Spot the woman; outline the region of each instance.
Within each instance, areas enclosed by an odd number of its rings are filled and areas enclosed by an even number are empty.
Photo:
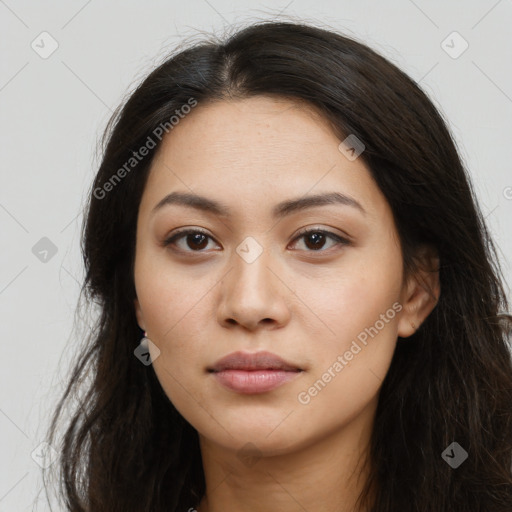
[[[149,75],[112,119],[105,136],[104,157],[91,190],[83,237],[86,298],[99,306],[100,316],[52,423],[52,438],[63,407],[87,374],[92,379],[66,431],[61,450],[62,492],[69,511],[336,511],[510,511],[512,506],[512,363],[507,341],[507,302],[494,248],[449,131],[432,103],[410,78],[373,50],[340,34],[299,23],[265,22],[247,27],[223,41],[207,40],[173,55]]]

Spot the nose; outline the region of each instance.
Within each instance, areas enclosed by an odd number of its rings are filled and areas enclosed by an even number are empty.
[[[252,262],[247,261],[234,252],[232,259],[232,267],[220,284],[221,296],[218,309],[218,321],[224,327],[236,325],[248,330],[253,331],[263,326],[271,330],[284,326],[290,319],[289,297],[293,294],[286,284],[284,273],[266,249]]]

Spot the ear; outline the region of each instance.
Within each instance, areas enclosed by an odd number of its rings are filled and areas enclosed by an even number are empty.
[[[146,331],[145,323],[144,321],[142,312],[138,299],[134,299],[134,305],[137,322],[140,328],[144,331]]]
[[[398,325],[398,336],[405,338],[410,336],[415,333],[434,308],[437,303],[440,293],[439,268],[439,257],[436,249],[429,246],[423,246],[418,252],[416,257],[417,265],[417,269],[414,274],[409,276],[402,290],[402,309]]]

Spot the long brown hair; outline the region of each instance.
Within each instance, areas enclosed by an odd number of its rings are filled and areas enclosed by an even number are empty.
[[[212,37],[174,53],[149,74],[111,118],[103,139],[103,158],[90,192],[83,228],[82,248],[86,274],[80,298],[97,307],[98,317],[72,372],[68,387],[54,415],[49,439],[60,451],[61,496],[68,511],[142,512],[185,511],[198,505],[206,489],[197,432],[177,411],[163,391],[151,366],[145,366],[133,355],[142,335],[135,316],[133,268],[138,207],[154,154],[160,145],[158,126],[172,130],[171,117],[193,98],[198,103],[259,95],[275,95],[307,102],[319,109],[341,138],[354,133],[367,146],[361,157],[392,208],[402,247],[406,271],[415,270],[414,252],[422,243],[434,246],[439,253],[441,293],[436,307],[412,338],[400,339],[381,390],[371,445],[372,472],[358,504],[375,512],[512,511],[512,357],[507,342],[507,302],[497,256],[468,177],[444,120],[423,91],[405,73],[367,46],[333,31],[293,22],[258,22],[221,40]],[[469,456],[458,468],[451,467],[441,454],[455,441]],[[60,445],[55,436],[66,403],[77,400]],[[157,147],[135,165],[126,167],[134,152],[146,144],[150,136]]]

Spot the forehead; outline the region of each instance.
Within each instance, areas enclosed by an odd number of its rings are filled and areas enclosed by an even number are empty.
[[[274,153],[297,154],[298,146],[305,144],[311,146],[319,143],[324,144],[329,141],[336,143],[337,139],[329,123],[315,107],[305,102],[285,98],[262,96],[256,96],[251,98],[223,101],[216,101],[198,105],[173,128],[164,138],[162,148],[177,150],[177,146],[190,150],[195,148],[208,146],[208,156],[214,157],[221,152],[224,157],[228,151],[234,156],[243,156],[253,153],[261,155],[261,151],[274,157]]]
[[[326,119],[315,109],[304,103],[288,99],[257,96],[249,99],[222,101],[198,105],[165,136],[152,164],[142,202],[155,204],[172,191],[191,191],[256,211],[258,205],[281,202],[286,199],[328,191],[338,192],[354,198],[370,210],[383,209],[385,201],[362,159],[350,160],[339,150],[340,140]]]

